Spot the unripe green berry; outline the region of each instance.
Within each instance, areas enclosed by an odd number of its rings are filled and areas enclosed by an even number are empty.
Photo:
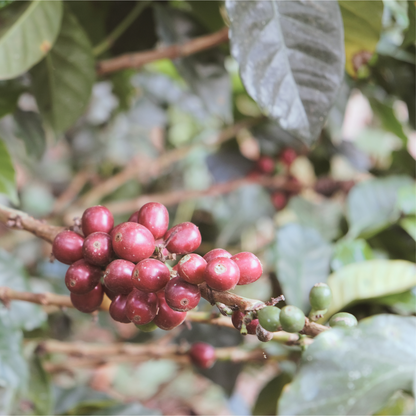
[[[357,325],[357,320],[355,316],[351,314],[343,312],[334,315],[330,318],[329,323],[330,327],[335,328],[335,327],[344,328],[349,328],[353,327]]]
[[[265,329],[270,332],[275,332],[279,330],[280,324],[280,308],[273,306],[266,306],[266,307],[258,311],[258,317],[260,325]]]
[[[156,324],[153,321],[143,325],[139,325],[135,324],[135,326],[143,332],[152,332],[158,328]]]
[[[328,285],[324,283],[316,283],[312,288],[309,295],[309,299],[313,310],[323,310],[327,309],[330,305],[332,298],[332,294],[330,289]]]
[[[295,333],[300,331],[304,328],[305,322],[305,316],[303,312],[298,308],[292,305],[288,305],[281,309],[280,316],[280,322],[283,330],[290,333]]]

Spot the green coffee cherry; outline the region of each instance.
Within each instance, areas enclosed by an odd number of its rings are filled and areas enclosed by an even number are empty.
[[[152,332],[158,328],[156,324],[153,321],[151,322],[143,325],[139,325],[135,324],[135,326],[143,332]]]
[[[353,327],[357,325],[357,321],[356,317],[351,314],[343,312],[334,315],[330,318],[329,323],[330,327],[335,328],[335,327],[340,328],[349,328]]]
[[[275,332],[279,330],[280,324],[280,308],[273,306],[266,306],[266,307],[258,311],[258,317],[260,325],[266,330],[270,332]]]
[[[332,294],[330,289],[328,285],[324,283],[316,283],[312,288],[309,295],[309,298],[312,309],[317,311],[322,310],[328,309],[330,305],[332,298]]]
[[[287,332],[292,333],[298,332],[302,330],[305,324],[305,316],[303,312],[298,308],[294,306],[290,305],[281,309],[280,316],[280,322],[283,330]]]

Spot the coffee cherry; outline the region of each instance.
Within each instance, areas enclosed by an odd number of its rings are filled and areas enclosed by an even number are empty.
[[[104,273],[103,277],[103,281],[106,287],[112,292],[117,295],[124,294],[129,294],[133,289],[132,275],[135,264],[127,260],[117,259],[110,263],[107,267]]]
[[[242,324],[245,314],[239,311],[234,311],[232,315],[232,322],[235,328],[240,331],[242,326]],[[255,335],[256,333],[256,329],[259,323],[259,319],[253,319],[250,323],[246,325],[247,333],[251,335]]]
[[[189,311],[197,306],[201,297],[201,295],[198,286],[189,283],[184,281],[179,276],[171,279],[168,283],[165,288],[165,297],[166,301],[170,308],[176,311],[183,312]]]
[[[101,278],[102,272],[100,268],[91,265],[84,260],[79,260],[71,265],[68,269],[65,276],[65,283],[67,287],[71,293],[80,294],[84,294],[92,290],[96,287],[99,282]]]
[[[156,324],[153,321],[146,324],[141,325],[135,324],[135,325],[140,331],[145,332],[152,332],[158,328]]]
[[[155,241],[153,236],[149,230],[143,226],[136,223],[126,222],[118,226],[117,233],[113,234],[112,239],[112,243],[113,249],[117,256],[123,259],[136,263],[149,257],[153,254],[155,246]]]
[[[103,284],[103,288],[104,292],[111,301],[115,299],[118,295],[110,290],[104,285]]]
[[[171,330],[176,327],[183,323],[186,317],[187,313],[185,312],[181,312],[175,311],[171,308],[170,308],[165,299],[165,292],[161,291],[157,293],[159,301],[159,310],[156,316],[153,321],[158,327],[164,330]]]
[[[123,323],[130,323],[130,320],[127,318],[126,313],[126,309],[127,295],[117,295],[111,303],[109,310],[109,313],[113,320]]]
[[[259,341],[263,342],[267,342],[273,339],[273,334],[262,327],[261,324],[259,324],[256,329],[256,334]]]
[[[231,258],[232,256],[229,252],[225,250],[220,248],[215,248],[217,249],[214,249],[205,254],[203,257],[206,261],[208,263],[212,260],[220,257]]]
[[[166,248],[172,253],[181,254],[185,254],[190,253],[194,251],[200,246],[201,242],[201,235],[197,226],[190,222],[184,222],[173,227],[167,231],[164,237],[166,244]]]
[[[258,280],[261,276],[263,272],[262,266],[260,260],[253,254],[249,252],[243,252],[235,255],[230,258],[237,264],[240,271],[240,277],[237,285],[244,285],[252,283]]]
[[[280,324],[280,308],[273,306],[266,306],[266,307],[258,311],[258,317],[260,325],[266,330],[271,332],[275,332],[279,330]]]
[[[83,245],[83,256],[86,261],[90,264],[102,267],[106,266],[110,262],[114,255],[111,244],[111,239],[109,234],[101,232],[96,232],[88,235],[85,239]]]
[[[139,211],[134,212],[130,217],[129,216],[128,222],[133,222],[138,223],[138,219]]]
[[[72,231],[65,230],[57,234],[53,242],[52,249],[52,253],[57,260],[65,264],[69,265],[83,258],[82,248],[83,246],[84,238],[80,235]]]
[[[283,150],[279,158],[282,163],[289,167],[295,160],[297,158],[297,154],[294,149],[290,148],[287,148]]]
[[[357,320],[355,316],[351,314],[343,312],[333,315],[329,321],[329,326],[333,328],[349,328],[353,327],[357,325]]]
[[[277,211],[282,210],[287,204],[287,198],[284,192],[276,191],[271,196],[271,201],[273,205]]]
[[[135,288],[144,292],[156,292],[164,288],[170,279],[170,272],[168,268],[165,264],[158,260],[154,259],[146,259],[141,261],[136,265],[134,269],[131,277],[133,285]]]
[[[106,207],[102,206],[94,206],[85,210],[82,216],[81,222],[84,235],[87,236],[95,232],[99,232],[110,233],[113,227],[114,223],[114,219],[112,214]]]
[[[206,260],[202,257],[194,253],[185,255],[179,262],[178,265],[178,273],[181,278],[189,283],[194,284],[201,284],[204,280],[204,274],[207,264]]]
[[[313,310],[323,310],[327,309],[330,305],[332,298],[332,294],[330,289],[328,285],[324,283],[316,283],[312,288],[309,295],[309,299]]]
[[[208,369],[212,367],[216,360],[215,348],[211,345],[203,342],[197,342],[192,345],[189,352],[190,358],[193,364],[199,367],[204,369]]]
[[[232,260],[228,258],[216,258],[208,263],[204,274],[204,278],[208,286],[213,289],[219,291],[224,291],[229,290],[234,288],[238,282],[240,277],[240,271],[236,263]]]
[[[155,239],[163,237],[168,229],[169,225],[169,214],[165,206],[159,203],[155,202],[144,204],[138,212],[137,221],[140,224],[146,227],[153,235]]]
[[[73,305],[76,309],[84,313],[91,313],[99,309],[103,300],[104,292],[101,284],[99,284],[89,292],[83,294],[79,294],[71,293],[70,298]]]
[[[289,305],[282,308],[280,314],[280,322],[283,330],[287,332],[292,333],[298,332],[302,330],[305,324],[305,316],[303,312],[298,308],[291,305]]]
[[[161,248],[161,252],[162,256],[168,257],[170,254],[170,253],[164,246],[164,242],[163,238],[158,238],[160,239],[155,240],[155,244],[158,248],[160,250]]]
[[[275,163],[274,159],[269,156],[261,156],[257,161],[256,166],[259,171],[266,174],[270,174],[274,172],[275,168]]]
[[[132,289],[134,290],[128,295],[125,309],[127,318],[135,324],[144,325],[152,321],[155,317],[157,313],[158,309],[158,299],[155,293],[145,293],[140,291],[136,289]]]

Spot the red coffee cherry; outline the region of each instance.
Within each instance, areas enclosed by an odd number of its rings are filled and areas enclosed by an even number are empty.
[[[115,299],[118,295],[110,290],[104,285],[103,284],[103,288],[104,292],[111,301]]]
[[[221,257],[230,258],[233,256],[229,252],[221,248],[215,248],[204,255],[203,257],[206,261],[208,263],[212,260]]]
[[[134,212],[130,217],[129,216],[128,222],[134,222],[138,223],[138,219],[139,211]]]
[[[79,260],[71,265],[68,269],[65,276],[65,283],[67,287],[71,293],[80,294],[84,294],[94,289],[100,281],[102,273],[101,269],[95,266],[91,265],[84,260]]]
[[[82,216],[81,222],[84,235],[87,236],[95,232],[99,232],[110,233],[113,227],[114,223],[114,219],[112,214],[106,207],[102,206],[94,206],[85,210]]]
[[[235,255],[231,258],[237,265],[240,271],[240,278],[237,284],[240,285],[244,285],[252,283],[258,280],[261,276],[263,272],[262,266],[260,260],[253,254],[249,252],[243,252]]]
[[[203,342],[197,342],[192,345],[189,352],[190,357],[193,364],[201,368],[206,369],[211,368],[214,364],[216,360],[215,348],[211,345]]]
[[[91,313],[98,309],[101,305],[103,298],[104,292],[101,284],[99,284],[92,290],[83,294],[79,294],[71,293],[70,298],[73,305],[76,309],[84,313]]]
[[[109,310],[109,313],[113,320],[123,323],[130,323],[130,320],[127,318],[126,313],[126,309],[127,295],[117,295],[111,303]]]
[[[269,156],[261,156],[257,161],[256,166],[259,171],[266,174],[270,174],[274,172],[275,168],[275,163],[274,159]]]
[[[137,222],[142,225],[146,227],[153,235],[155,239],[163,237],[168,229],[169,225],[169,215],[168,211],[165,206],[159,203],[155,202],[144,204],[138,212],[138,218]]]
[[[157,294],[159,301],[159,310],[156,316],[153,321],[158,327],[164,330],[171,330],[176,327],[183,323],[186,317],[187,313],[185,312],[181,312],[175,311],[169,307],[166,301],[164,292],[160,290]]]
[[[138,263],[135,267],[132,274],[132,283],[135,288],[144,292],[156,292],[164,288],[170,279],[170,271],[166,265],[160,261],[155,259],[145,259]]]
[[[201,297],[201,295],[198,286],[193,285],[183,280],[178,276],[171,279],[168,283],[165,288],[165,297],[166,301],[170,308],[176,311],[183,312],[189,311],[197,306]]]
[[[213,289],[219,291],[226,291],[234,288],[238,282],[240,278],[240,271],[236,263],[232,260],[228,258],[217,258],[210,261],[207,265],[204,275],[205,280],[208,286]]]
[[[291,148],[287,148],[283,150],[280,156],[280,161],[284,164],[289,167],[295,160],[297,158],[297,154],[295,150]]]
[[[179,262],[178,265],[178,273],[181,278],[189,283],[197,285],[204,281],[204,274],[207,264],[206,260],[202,257],[194,253],[185,255]]]
[[[133,289],[132,275],[135,264],[127,260],[117,259],[110,263],[107,267],[104,273],[103,277],[103,281],[106,287],[112,292],[117,295],[124,294],[129,294]]]
[[[190,253],[194,251],[200,246],[201,242],[201,235],[197,226],[190,222],[184,222],[173,227],[165,233],[164,239],[166,242],[166,248],[172,253],[181,254],[185,254]]]
[[[140,224],[129,222],[118,225],[117,233],[114,233],[112,237],[112,243],[113,249],[117,256],[123,259],[136,263],[149,257],[153,254],[155,247],[155,241],[153,236],[149,230]]]
[[[114,255],[112,248],[110,235],[106,233],[102,232],[96,232],[88,235],[85,239],[83,245],[83,255],[85,260],[90,264],[102,267],[106,266],[110,262]]]
[[[238,311],[234,311],[232,315],[232,321],[233,325],[236,329],[240,331],[242,326],[242,322],[245,315],[242,312]],[[247,326],[246,324],[247,333],[251,335],[256,335],[256,329],[259,323],[259,319],[253,319]]]
[[[271,196],[271,201],[276,210],[282,210],[287,204],[287,198],[285,194],[285,193],[278,191],[276,192],[274,192]]]
[[[127,318],[134,323],[140,325],[144,325],[152,321],[155,317],[158,311],[158,296],[154,293],[145,293],[140,291],[136,289],[132,289],[134,290],[128,295],[125,309]]]
[[[65,230],[57,234],[53,242],[52,249],[52,253],[55,258],[59,261],[65,264],[69,265],[83,258],[82,250],[84,239],[81,235],[69,230]]]
[[[160,248],[161,246],[164,247],[164,242],[163,238],[158,238],[160,239],[155,240],[155,245]],[[166,257],[167,257],[171,254],[169,252],[166,248],[162,248],[162,252],[161,254]]]

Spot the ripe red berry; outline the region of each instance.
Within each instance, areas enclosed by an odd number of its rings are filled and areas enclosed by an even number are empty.
[[[164,237],[166,243],[166,248],[172,253],[181,254],[185,254],[190,253],[194,251],[200,246],[201,242],[201,235],[197,226],[192,223],[188,222],[184,222],[173,227],[167,231]]]
[[[157,293],[159,301],[159,310],[156,316],[153,321],[158,327],[164,330],[171,330],[179,325],[185,320],[187,313],[185,312],[174,311],[167,303],[165,297],[165,292],[161,291]]]
[[[139,211],[134,212],[130,217],[129,216],[128,222],[134,222],[138,223],[138,219]]]
[[[192,345],[189,352],[190,357],[193,364],[201,368],[206,369],[211,368],[214,364],[216,360],[215,348],[211,345],[206,343],[201,342],[197,342]]]
[[[233,256],[229,252],[221,248],[215,248],[204,255],[203,257],[206,261],[208,263],[212,260],[221,257],[230,258]]]
[[[217,258],[210,261],[207,265],[204,275],[205,280],[208,286],[213,289],[219,291],[224,291],[229,290],[234,288],[238,282],[240,278],[240,271],[236,263],[232,260],[228,258]]]
[[[158,311],[158,298],[156,294],[152,293],[145,293],[136,289],[132,289],[134,290],[128,295],[125,309],[127,318],[134,323],[140,325],[144,325],[152,321],[155,317]]]
[[[113,292],[104,285],[103,284],[103,288],[104,292],[111,301],[115,299],[116,296],[118,296],[117,294]]]
[[[286,165],[286,166],[290,166],[295,160],[297,158],[297,154],[294,149],[291,148],[287,148],[283,150],[280,156],[280,161]]]
[[[52,248],[52,252],[55,258],[59,261],[65,264],[69,265],[83,258],[82,248],[83,246],[84,238],[80,235],[72,231],[65,230],[57,234],[53,242]]]
[[[257,161],[256,166],[259,171],[266,174],[270,174],[274,172],[275,168],[275,163],[274,159],[269,156],[261,156]]]
[[[206,260],[202,257],[194,253],[185,255],[179,262],[178,265],[178,273],[181,278],[189,283],[197,285],[204,281],[204,274],[207,264]]]
[[[130,323],[130,320],[127,318],[126,313],[126,307],[127,295],[117,295],[112,301],[109,309],[109,313],[113,320],[123,323]]]
[[[169,281],[165,288],[165,298],[167,303],[173,310],[181,312],[185,312],[190,310],[194,308],[198,305],[201,295],[198,286],[194,285],[184,281],[179,277],[175,277]]]
[[[158,260],[154,259],[146,259],[139,262],[135,267],[132,274],[132,283],[135,288],[144,292],[156,292],[164,288],[170,279],[170,272],[168,268],[165,264]]]
[[[107,288],[112,292],[117,295],[124,294],[129,294],[133,289],[132,275],[135,264],[127,260],[117,259],[110,263],[107,267],[104,273],[103,278],[104,283]]]
[[[235,255],[231,258],[237,265],[240,271],[240,278],[237,284],[240,285],[244,285],[252,283],[258,280],[261,276],[263,272],[262,266],[259,259],[253,254],[249,252],[243,252]]]
[[[242,312],[238,311],[234,311],[232,315],[232,322],[235,328],[240,331],[242,326],[242,322],[245,315]],[[256,329],[259,323],[259,319],[253,319],[247,326],[246,324],[247,333],[251,335],[256,335]]]
[[[83,256],[86,261],[91,264],[102,267],[106,266],[110,262],[114,255],[112,248],[110,235],[106,233],[102,232],[96,232],[88,235],[85,239],[83,245]]]
[[[94,206],[85,210],[82,216],[82,229],[85,236],[95,232],[101,232],[110,233],[113,227],[114,223],[114,219],[112,214],[106,207],[102,206]]]
[[[169,225],[169,214],[165,206],[159,203],[155,202],[144,204],[138,212],[138,218],[137,222],[142,225],[146,227],[153,235],[155,239],[163,237],[168,229]]]
[[[153,236],[149,230],[140,224],[129,222],[118,225],[117,233],[114,233],[112,237],[112,243],[113,249],[117,256],[123,259],[136,263],[149,257],[153,254],[155,246],[155,241]]]
[[[71,293],[79,294],[83,294],[88,292],[92,290],[99,282],[101,278],[102,273],[101,269],[95,266],[91,265],[82,259],[83,260],[79,260],[70,266],[67,271],[65,277],[65,283],[67,287]]]
[[[287,204],[287,199],[286,195],[283,192],[277,191],[271,195],[271,201],[276,210],[282,210]]]
[[[89,292],[83,294],[79,294],[71,293],[70,298],[72,303],[75,308],[84,313],[91,313],[98,309],[102,303],[103,299],[104,292],[101,284],[99,284]]]

